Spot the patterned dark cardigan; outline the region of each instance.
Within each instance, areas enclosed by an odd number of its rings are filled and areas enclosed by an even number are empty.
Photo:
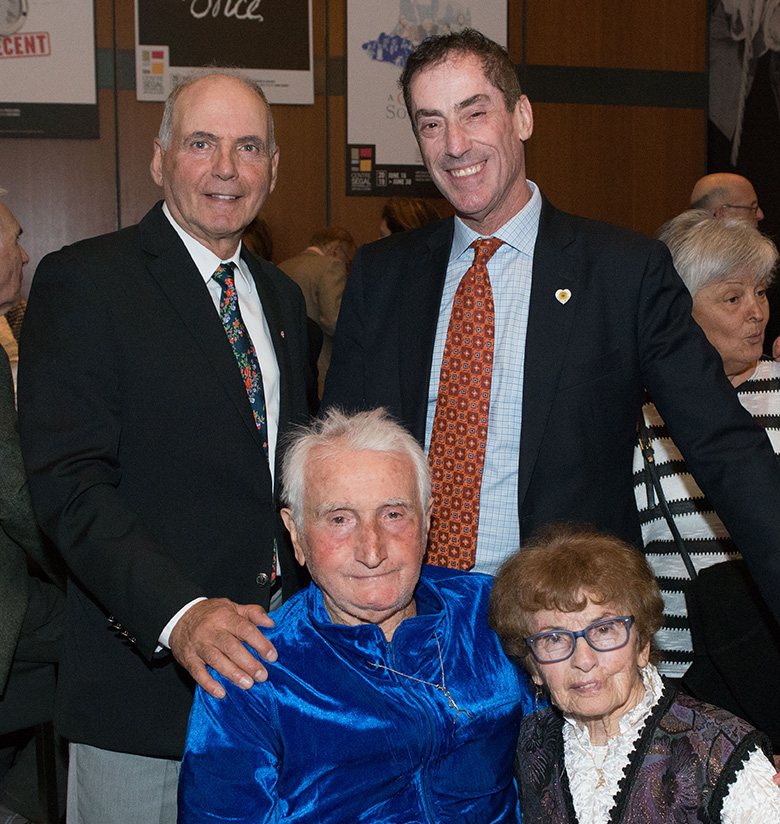
[[[620,782],[609,820],[610,824],[717,824],[720,820],[721,807],[730,785],[751,753],[760,746],[771,759],[772,748],[768,738],[734,715],[690,697],[667,683],[660,699],[646,720]],[[523,824],[578,824],[564,763],[563,728],[564,719],[557,709],[549,707],[523,719],[516,758],[516,776],[520,794]]]

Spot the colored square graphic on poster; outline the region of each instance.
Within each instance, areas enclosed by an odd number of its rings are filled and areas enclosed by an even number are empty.
[[[93,2],[81,0],[2,0],[0,6],[0,137],[82,138],[98,138],[99,132],[96,83],[94,13]]]
[[[423,39],[429,36],[473,27],[506,46],[507,34],[507,0],[427,0],[347,0],[347,108],[346,195],[351,196],[388,196],[435,197],[438,193],[423,163],[409,123],[398,81],[408,56]],[[370,158],[360,155],[370,148]]]
[[[238,66],[245,70],[246,74],[261,84],[271,104],[312,104],[314,99],[312,43],[311,0],[135,0],[136,26],[136,95],[138,100],[164,101],[172,87],[180,78],[210,64]]]

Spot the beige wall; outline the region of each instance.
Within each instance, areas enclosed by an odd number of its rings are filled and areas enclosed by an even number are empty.
[[[652,233],[663,221],[685,207],[690,187],[705,170],[705,124],[703,107],[686,108],[535,101],[536,130],[527,147],[529,175],[558,207]],[[24,241],[32,260],[27,278],[45,252],[84,237],[116,228],[116,182],[118,178],[122,225],[134,224],[161,195],[147,170],[163,104],[136,102],[134,90],[119,90],[115,132],[114,92],[103,88],[99,92],[100,140],[53,140],[3,139],[0,143],[0,185],[10,190],[6,201],[25,228]],[[509,7],[509,49],[514,62],[523,62],[523,8],[527,13],[525,61],[532,66],[588,67],[669,72],[701,72],[705,71],[706,0],[657,0],[653,4],[638,0],[511,0]],[[326,190],[330,189],[332,223],[347,226],[361,243],[376,239],[382,199],[345,196],[345,97],[330,94],[330,158],[327,164],[325,59],[338,72],[344,69],[345,0],[328,0],[330,51],[326,56],[326,0],[314,0],[314,46],[317,91],[314,106],[274,106],[276,132],[281,151],[279,183],[263,211],[273,231],[277,262],[302,249],[310,233],[326,223]],[[115,3],[118,49],[133,49],[133,2]],[[109,50],[112,43],[112,2],[96,0],[97,46]]]

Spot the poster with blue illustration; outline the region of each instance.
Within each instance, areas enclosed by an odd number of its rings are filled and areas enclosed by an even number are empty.
[[[426,37],[460,30],[466,27],[476,28],[503,45],[507,42],[507,0],[347,0],[347,139],[346,194],[357,196],[387,196],[432,197],[438,194],[424,166],[408,119],[398,81],[409,54]]]

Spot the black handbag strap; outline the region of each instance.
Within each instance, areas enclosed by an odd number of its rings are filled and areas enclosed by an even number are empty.
[[[640,410],[638,421],[638,440],[643,456],[646,473],[645,481],[646,485],[652,484],[658,499],[659,504],[676,545],[691,579],[696,579],[697,573],[672,515],[662,488],[660,477],[654,458],[654,454],[649,431],[644,418],[643,410]]]

